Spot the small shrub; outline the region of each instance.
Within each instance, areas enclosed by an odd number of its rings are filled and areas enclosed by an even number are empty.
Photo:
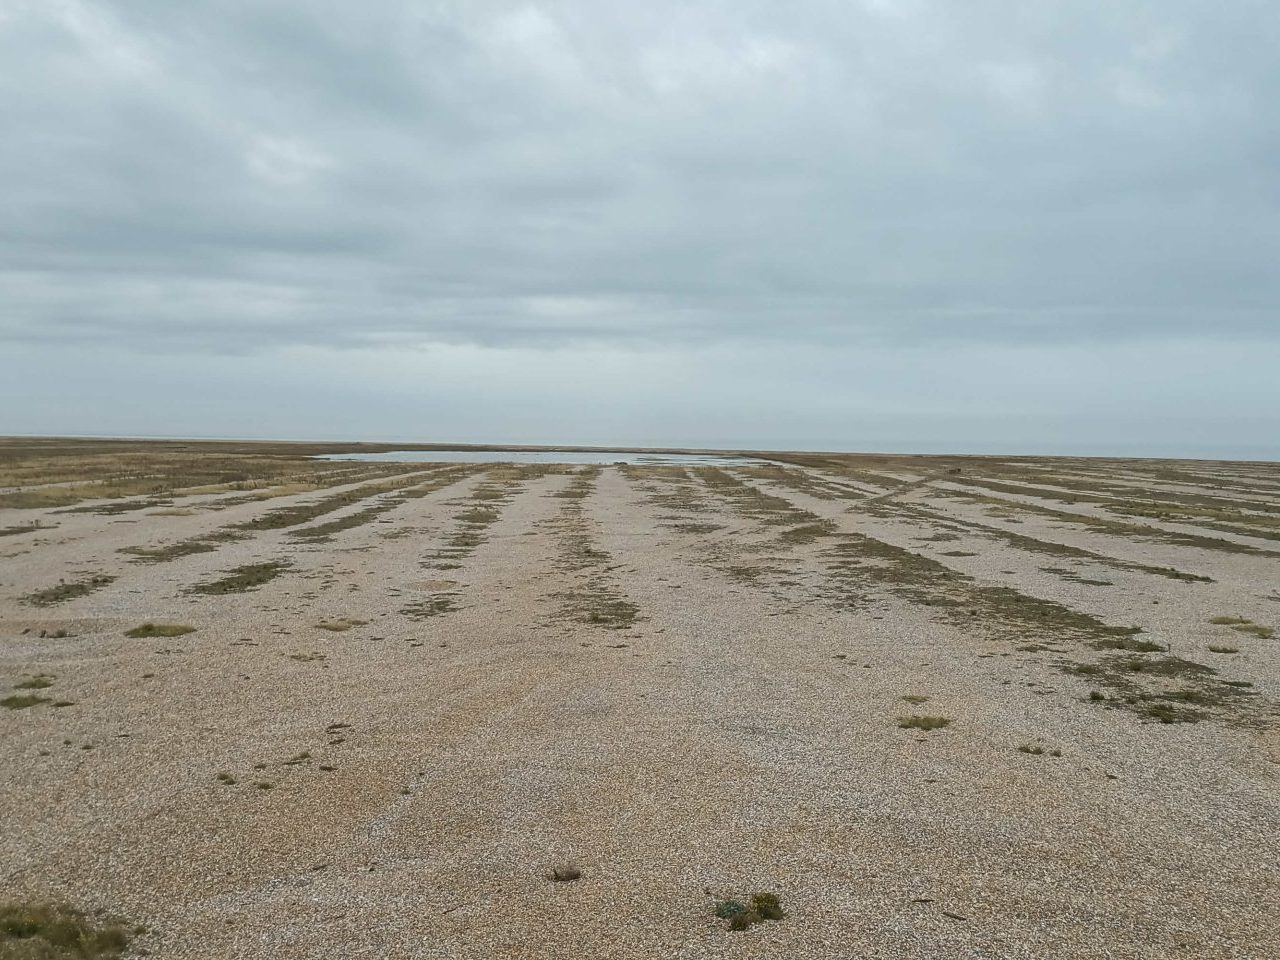
[[[15,685],[14,689],[24,690],[45,689],[52,686],[55,676],[47,674],[35,674],[28,679]]]
[[[729,921],[729,929],[733,931],[743,931],[758,923],[781,920],[785,917],[785,913],[776,894],[765,892],[754,894],[748,903],[732,898],[716,901],[715,914],[718,918]]]
[[[572,882],[581,878],[582,874],[579,868],[572,864],[564,864],[554,867],[548,874],[548,879],[557,882]]]
[[[903,701],[914,705],[918,705],[928,701],[930,697],[922,695],[908,694],[901,697]]]

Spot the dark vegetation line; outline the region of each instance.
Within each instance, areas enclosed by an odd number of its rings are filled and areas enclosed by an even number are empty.
[[[315,526],[292,530],[290,536],[316,543],[329,541],[333,534],[365,524],[413,499],[419,499],[452,485],[474,474],[481,468],[471,465],[447,468],[438,472],[428,481],[387,494],[380,494],[384,499],[362,510]]]
[[[902,519],[926,524],[931,528],[978,535],[991,540],[1000,540],[1022,551],[1100,564],[1117,570],[1137,572],[1188,582],[1213,582],[1211,578],[1183,572],[1175,568],[1138,563],[1064,544],[1039,539],[968,519],[944,514],[925,507],[921,504],[884,500],[869,503],[855,500],[857,511],[889,519]],[[780,473],[766,473],[752,470],[749,475],[815,496],[807,484],[796,481],[796,471],[784,471]]]
[[[1166,501],[1152,498],[1145,501],[1137,498],[1119,499],[1111,496],[1071,491],[1061,491],[969,476],[962,479],[952,478],[954,483],[968,487],[976,487],[994,492],[1028,497],[1070,505],[1081,503],[1093,503],[1113,514],[1185,523],[1224,533],[1280,540],[1280,516],[1255,516],[1224,509],[1220,506]],[[1254,509],[1265,509],[1267,505],[1259,505]]]
[[[757,524],[763,533],[778,525],[806,532],[801,538],[775,536],[768,541],[772,550],[816,546],[823,573],[816,595],[837,609],[857,609],[874,602],[877,592],[885,592],[914,604],[933,609],[935,620],[980,633],[992,641],[1009,643],[1025,655],[1051,654],[1057,668],[1092,685],[1085,701],[1100,707],[1130,711],[1144,718],[1165,723],[1195,722],[1212,718],[1241,723],[1261,723],[1264,710],[1246,682],[1221,680],[1216,669],[1172,655],[1162,646],[1141,637],[1141,627],[1114,625],[1051,600],[1031,596],[1009,587],[985,585],[937,560],[859,533],[838,531],[817,515],[714,468],[696,471],[708,490],[739,515]],[[737,576],[740,581],[759,583],[779,573],[768,566],[755,566],[755,577]]]
[[[559,549],[558,567],[573,578],[570,588],[552,595],[560,603],[556,619],[611,630],[626,630],[642,619],[639,607],[621,590],[613,571],[613,557],[595,541],[595,523],[586,516],[583,502],[594,493],[601,472],[601,467],[587,467],[576,473],[569,486],[553,495],[565,501],[557,515],[544,523],[552,531]]]
[[[1280,558],[1280,552],[1219,538],[1168,530],[1146,524],[1136,524],[1069,511],[961,490],[951,490],[935,487],[935,496],[988,505],[1050,518],[1059,521],[1089,528],[1097,532],[1130,540],[1135,539],[1169,543],[1175,545],[1223,552]]]
[[[445,571],[459,569],[478,547],[487,542],[489,528],[500,520],[504,509],[523,488],[527,481],[560,471],[557,465],[500,465],[468,468],[468,473],[482,472],[485,478],[466,497],[451,502],[461,507],[453,518],[454,526],[443,547],[431,552],[420,564],[427,569]],[[412,619],[421,620],[452,613],[458,609],[459,591],[440,588],[424,598],[407,603],[399,612]]]
[[[185,540],[159,546],[133,546],[121,548],[119,552],[129,555],[137,562],[148,563],[167,562],[189,555],[212,552],[224,543],[248,539],[252,532],[281,529],[297,526],[370,497],[400,490],[415,484],[421,484],[423,476],[429,476],[440,471],[416,471],[408,477],[401,476],[364,485],[352,490],[313,501],[276,509],[259,518],[229,525]]]
[[[1022,551],[1105,565],[1115,570],[1137,572],[1185,582],[1214,582],[1210,577],[1187,573],[1172,567],[1157,566],[1130,561],[1068,545],[1039,539],[968,519],[943,514],[918,505],[899,503],[881,504],[868,513],[889,518],[897,517],[921,522],[934,527],[946,527],[963,532],[972,532],[991,540],[1000,540]]]

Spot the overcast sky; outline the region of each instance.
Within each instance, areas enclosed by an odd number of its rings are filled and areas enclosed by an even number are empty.
[[[860,450],[1280,456],[1280,6],[1265,0],[1003,0],[792,0],[492,2],[477,0],[0,0],[0,432],[592,443]]]

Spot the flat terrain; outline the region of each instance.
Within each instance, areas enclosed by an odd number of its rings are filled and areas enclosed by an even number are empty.
[[[1280,935],[1280,465],[1125,460],[790,456],[763,467],[586,467],[318,462],[320,446],[0,441],[0,898],[61,903],[147,927],[133,943],[160,958],[1277,958]],[[728,916],[759,892],[775,894],[785,915],[731,931]],[[572,864],[578,880],[550,879]]]

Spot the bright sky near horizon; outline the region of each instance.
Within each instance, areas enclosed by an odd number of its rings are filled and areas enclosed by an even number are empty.
[[[160,435],[771,448],[1280,458],[1280,6],[1260,1],[793,0],[789,3],[433,0],[0,0],[0,352],[0,433]]]

